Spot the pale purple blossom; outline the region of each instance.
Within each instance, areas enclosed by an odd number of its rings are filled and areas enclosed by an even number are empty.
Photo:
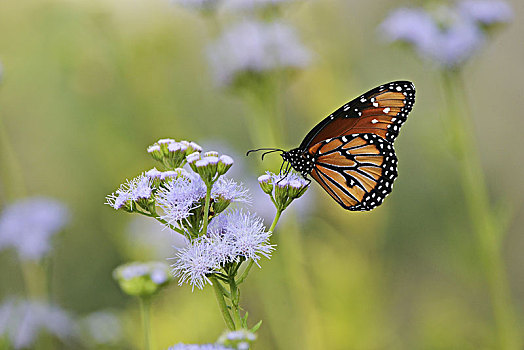
[[[64,204],[54,199],[45,197],[34,197],[21,200],[7,206],[0,215],[0,249],[14,248],[22,260],[38,260],[45,256],[51,249],[51,238],[63,228],[69,220],[69,210]]]
[[[155,145],[148,146],[147,151],[148,153],[159,152],[161,151],[161,149],[159,145],[157,144],[153,144]]]
[[[41,331],[50,334],[62,340],[67,340],[73,334],[74,328],[74,324],[72,318],[64,311],[56,306],[49,305],[39,301],[33,301],[10,299],[0,306],[0,336],[6,336],[13,348],[18,349],[32,348]]]
[[[186,156],[186,159],[188,163],[192,163],[200,159],[201,157],[200,152],[194,152]]]
[[[492,0],[466,0],[458,3],[458,8],[462,15],[466,16],[479,23],[486,25],[490,25],[510,22],[513,18],[513,12],[511,7],[506,1]]]
[[[231,166],[234,162],[233,158],[227,155],[221,155],[219,159],[223,164]]]
[[[212,198],[214,199],[219,197],[228,201],[233,202],[239,202],[250,203],[250,196],[248,191],[243,185],[238,183],[231,179],[226,178],[222,176],[217,180],[213,186],[211,194]]]
[[[123,184],[112,194],[106,197],[106,203],[117,210],[127,205],[132,206],[131,202],[150,198],[152,194],[152,184],[153,178],[146,174],[142,174],[132,180],[128,180]]]
[[[193,173],[187,173],[187,175],[175,178],[168,182],[165,187],[160,189],[157,195],[157,204],[163,209],[164,215],[160,217],[171,224],[175,224],[191,215],[191,210],[197,206],[199,201],[206,196],[206,186],[199,176]]]
[[[120,279],[126,280],[130,280],[141,277],[148,277],[154,284],[161,285],[168,281],[170,275],[169,272],[169,266],[162,262],[148,262],[144,263],[140,262],[127,263],[129,264],[122,265],[115,269],[114,274],[115,278]]]
[[[217,343],[229,346],[237,350],[249,350],[252,344],[256,339],[256,335],[250,331],[246,329],[241,329],[239,330],[226,332],[220,336]]]
[[[212,252],[212,246],[204,240],[196,240],[188,245],[188,246],[179,250],[175,258],[175,263],[172,265],[174,277],[179,277],[179,284],[188,283],[194,288],[195,286],[200,289],[202,289],[206,283],[211,283],[207,275],[218,271],[220,267],[219,262],[216,257]]]
[[[232,27],[207,48],[207,56],[216,81],[221,85],[230,85],[241,73],[262,73],[282,69],[301,69],[307,66],[311,60],[311,54],[301,43],[293,28],[282,22],[274,22],[268,23],[253,21],[244,21]]]
[[[168,145],[168,151],[173,152],[181,152],[185,151],[188,147],[189,146],[185,144],[180,142],[173,142]]]
[[[270,232],[266,232],[261,218],[242,211],[236,210],[221,214],[212,219],[209,225],[207,235],[189,243],[187,247],[180,249],[174,259],[173,268],[174,275],[179,278],[179,284],[188,283],[193,286],[202,289],[206,283],[211,283],[208,276],[219,271],[227,263],[236,261],[240,258],[251,259],[258,264],[261,257],[270,258],[274,245],[269,244]]]
[[[492,24],[508,22],[512,18],[511,8],[503,1],[469,0],[460,2],[454,6],[442,5],[430,11],[420,8],[399,8],[390,13],[380,26],[380,30],[389,42],[402,42],[410,44],[418,54],[442,67],[452,69],[465,63],[483,46],[487,39],[485,27]]]
[[[210,232],[221,232],[221,235],[216,235],[231,246],[230,260],[233,260],[241,256],[247,259],[253,259],[258,265],[258,261],[262,256],[270,259],[271,253],[274,249],[274,245],[268,243],[272,232],[266,232],[264,227],[263,220],[255,215],[238,210],[234,210],[223,214],[226,219],[218,223],[222,224],[210,228]]]

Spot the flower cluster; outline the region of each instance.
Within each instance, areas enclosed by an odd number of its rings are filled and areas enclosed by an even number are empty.
[[[275,205],[278,211],[283,211],[290,205],[292,201],[302,196],[306,191],[309,185],[309,182],[299,175],[294,173],[290,173],[286,175],[267,172],[266,174],[260,176],[258,179],[260,186],[264,192],[268,194]]]
[[[16,249],[21,259],[26,260],[38,260],[44,257],[51,249],[51,238],[62,229],[69,220],[69,210],[60,202],[51,198],[41,197],[33,197],[16,202],[6,207],[0,216],[0,250],[11,247]]]
[[[4,337],[8,340],[10,345],[15,349],[22,349],[33,348],[35,342],[41,332],[45,332],[54,336],[64,341],[70,338],[74,334],[73,322],[72,318],[63,310],[55,306],[51,306],[38,301],[30,301],[14,299],[9,299],[0,306],[0,339]]]
[[[307,189],[308,183],[296,174],[282,175],[268,174],[270,185],[261,180],[262,187],[270,196],[277,208],[277,215],[268,231],[261,218],[246,211],[228,208],[234,202],[250,202],[250,196],[245,188],[224,176],[234,163],[231,157],[213,152],[203,152],[201,147],[192,142],[179,142],[169,139],[161,139],[147,150],[166,170],[161,171],[154,168],[127,182],[107,198],[107,204],[114,208],[155,218],[168,228],[183,235],[187,244],[180,248],[173,259],[172,270],[180,285],[186,283],[201,290],[207,284],[213,285],[226,324],[230,330],[247,329],[247,311],[243,316],[239,303],[239,286],[245,279],[254,263],[258,266],[262,257],[269,258],[275,247],[270,242],[271,235],[283,210],[295,199],[301,196]],[[170,281],[167,265],[158,263],[132,263],[118,267],[113,274],[125,293],[143,298],[151,296]],[[230,336],[224,345],[207,345],[203,347],[179,344],[171,349],[248,349],[253,340],[251,336]]]
[[[293,28],[283,22],[275,22],[267,23],[256,21],[243,21],[230,28],[208,47],[207,54],[215,79],[219,85],[225,85],[240,84],[245,78],[279,70],[292,70],[301,69],[308,65],[311,60],[311,54],[300,42]]]
[[[512,17],[512,11],[508,4],[502,1],[490,0],[468,0],[459,2],[454,6],[442,5],[428,10],[423,8],[398,8],[389,15],[381,25],[381,30],[390,42],[403,42],[413,47],[419,55],[432,61],[445,68],[455,68],[466,62],[484,43],[490,30],[496,26],[510,21]]]
[[[179,285],[186,282],[193,286],[202,289],[206,283],[211,283],[208,276],[218,273],[224,269],[228,269],[230,264],[237,264],[249,259],[257,263],[261,256],[269,258],[274,246],[269,243],[271,233],[266,231],[261,219],[254,215],[238,210],[234,210],[219,215],[213,219],[209,226],[207,234],[193,241],[185,248],[179,250],[173,265],[175,275],[179,277]]]
[[[115,209],[120,209],[130,212],[136,212],[161,219],[173,228],[185,229],[187,238],[198,236],[202,228],[206,195],[210,189],[210,205],[211,215],[216,215],[222,212],[233,202],[249,202],[250,198],[246,189],[240,184],[223,176],[233,166],[233,159],[226,155],[219,156],[217,152],[210,152],[202,153],[202,148],[194,142],[183,141],[179,142],[169,139],[163,139],[148,148],[148,153],[165,167],[167,171],[160,171],[154,168],[125,183],[113,193],[106,198],[106,203]],[[190,169],[182,168],[186,163]]]
[[[256,339],[256,335],[251,331],[244,329],[225,333],[218,339],[218,343],[240,350],[249,350],[252,344]]]
[[[134,262],[128,264],[122,265],[116,268],[113,273],[113,277],[117,280],[121,288],[126,294],[136,296],[145,297],[153,295],[163,287],[169,284],[171,277],[169,266],[167,264],[160,262],[152,262],[144,263]]]

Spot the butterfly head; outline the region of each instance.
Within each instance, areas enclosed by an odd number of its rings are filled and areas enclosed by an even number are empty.
[[[314,160],[312,156],[307,152],[305,152],[299,148],[295,148],[287,152],[282,152],[281,156],[283,157],[284,162],[288,162],[296,171],[304,175],[310,173],[314,165]]]

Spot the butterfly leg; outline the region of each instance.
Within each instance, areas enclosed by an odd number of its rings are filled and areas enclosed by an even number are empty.
[[[308,178],[308,172],[302,172],[301,174],[304,179],[308,182],[307,184],[308,186],[311,182],[311,180],[312,179]]]

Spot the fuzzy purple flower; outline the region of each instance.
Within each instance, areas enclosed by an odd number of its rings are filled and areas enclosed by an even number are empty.
[[[411,45],[419,55],[445,68],[452,69],[460,66],[466,62],[483,46],[487,38],[485,30],[489,25],[508,22],[512,16],[510,7],[505,2],[478,0],[462,1],[453,7],[442,5],[430,11],[420,8],[400,8],[393,11],[383,22],[380,27],[381,32],[385,34],[387,40],[391,42],[403,42]]]
[[[206,283],[211,283],[207,275],[217,272],[220,267],[219,262],[212,250],[212,246],[206,240],[198,240],[191,243],[186,247],[179,250],[175,258],[175,263],[172,265],[174,277],[179,277],[179,284],[188,283],[194,288],[195,286],[200,289],[202,289]]]
[[[35,197],[18,201],[6,207],[0,216],[0,250],[9,247],[15,248],[22,260],[38,260],[45,256],[51,248],[50,240],[52,236],[59,232],[69,220],[69,211],[65,205],[58,201],[50,198],[42,197]]]
[[[22,349],[33,348],[40,333],[43,332],[50,334],[62,340],[66,340],[70,338],[74,331],[72,318],[64,311],[58,307],[49,305],[38,301],[29,301],[12,299],[5,302],[0,307],[0,339],[3,335],[7,338],[14,349]]]
[[[279,69],[302,69],[311,62],[311,54],[300,42],[293,28],[281,22],[266,23],[254,21],[245,21],[232,27],[207,49],[207,55],[216,80],[219,85],[228,85],[234,83],[239,76],[245,73],[254,73],[258,74]]]
[[[159,190],[157,196],[157,204],[163,209],[164,215],[160,217],[171,224],[175,224],[191,215],[191,210],[196,207],[201,199],[205,197],[206,191],[206,187],[202,180],[195,174],[191,173],[187,173],[187,175],[175,178],[167,183],[165,187]]]
[[[212,189],[211,196],[214,199],[221,199],[225,200],[229,202],[237,202],[250,203],[250,196],[248,190],[241,184],[236,183],[234,180],[221,177],[215,182]]]
[[[492,0],[466,0],[458,3],[458,9],[462,15],[466,16],[475,21],[483,25],[489,26],[490,25],[501,24],[510,22],[513,18],[513,12],[510,5],[504,1]]]
[[[135,201],[151,199],[153,178],[147,174],[142,174],[132,180],[128,180],[123,184],[112,194],[106,197],[106,204],[117,210],[124,208],[128,210],[134,209],[134,203]]]
[[[219,215],[212,220],[209,226],[207,235],[192,242],[186,247],[179,250],[172,265],[175,276],[179,278],[179,284],[188,283],[194,287],[202,289],[206,283],[211,283],[208,276],[219,271],[227,263],[240,260],[238,258],[251,259],[258,264],[261,257],[270,258],[274,246],[269,243],[271,232],[266,232],[262,220],[257,216],[237,210]]]

